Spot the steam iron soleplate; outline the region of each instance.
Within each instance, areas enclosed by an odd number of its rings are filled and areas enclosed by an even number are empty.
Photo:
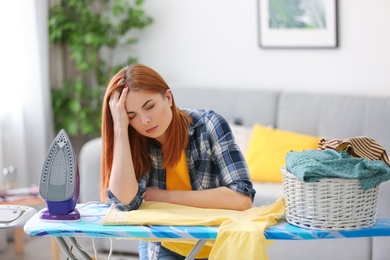
[[[75,220],[80,219],[80,215],[76,208],[75,209],[79,195],[79,175],[77,162],[75,153],[70,140],[65,130],[63,128],[55,138],[48,151],[42,170],[39,191],[40,195],[46,202],[47,206],[47,210],[42,212],[41,219],[48,220]]]

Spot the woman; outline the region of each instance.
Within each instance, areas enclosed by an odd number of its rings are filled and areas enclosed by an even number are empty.
[[[252,186],[247,166],[242,154],[235,142],[230,127],[224,118],[211,110],[181,110],[176,107],[172,92],[161,76],[149,67],[139,64],[124,67],[109,82],[104,99],[102,121],[102,157],[101,194],[102,200],[110,199],[119,210],[137,210],[143,200],[164,202],[196,207],[239,210],[244,210],[251,207],[255,191]],[[158,259],[183,259],[163,245],[156,243],[140,242],[140,259],[147,259],[148,252]]]

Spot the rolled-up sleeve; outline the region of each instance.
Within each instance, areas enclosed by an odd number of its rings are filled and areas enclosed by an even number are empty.
[[[247,180],[241,180],[239,181],[235,181],[231,183],[229,183],[226,187],[239,193],[250,197],[252,201],[253,202],[255,195],[256,192],[251,182]]]
[[[120,202],[112,192],[108,189],[107,190],[108,197],[115,206],[115,208],[121,211],[126,211],[137,210],[140,206],[143,200],[144,194],[145,194],[146,186],[144,180],[141,180],[138,185],[138,191],[136,195],[133,199],[129,204],[127,204]]]

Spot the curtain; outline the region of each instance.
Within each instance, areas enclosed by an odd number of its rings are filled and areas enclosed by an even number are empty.
[[[0,43],[0,140],[0,170],[11,167],[16,169],[8,179],[18,185],[39,184],[42,167],[48,149],[54,137],[50,97],[49,78],[48,16],[48,0],[13,0],[11,1],[0,1],[0,27],[2,35]]]

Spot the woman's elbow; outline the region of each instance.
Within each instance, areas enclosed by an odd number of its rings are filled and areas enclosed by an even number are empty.
[[[252,201],[250,197],[248,196],[241,195],[242,197],[236,205],[236,210],[243,211],[248,209],[252,207]]]

